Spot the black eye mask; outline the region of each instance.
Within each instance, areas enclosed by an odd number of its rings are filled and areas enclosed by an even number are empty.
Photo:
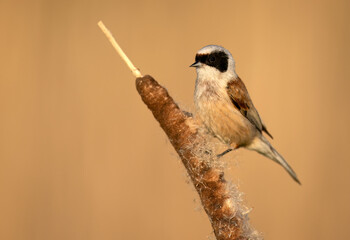
[[[208,54],[197,54],[195,60],[196,62],[200,62],[209,66],[215,67],[217,69],[221,72],[226,72],[228,67],[228,57],[226,53],[222,51],[215,51],[215,52]]]

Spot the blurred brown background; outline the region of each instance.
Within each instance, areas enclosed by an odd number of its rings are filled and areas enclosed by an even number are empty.
[[[227,156],[228,178],[239,184],[247,204],[254,209],[250,215],[253,226],[267,239],[350,239],[350,196],[349,121],[350,1],[251,1],[88,1],[77,0],[55,1],[36,0],[32,1],[0,0],[0,6],[0,206],[0,239],[93,239],[153,239],[206,239],[213,236],[210,224],[198,201],[197,194],[187,179],[185,170],[164,134],[136,92],[132,75],[96,25],[100,19],[110,28],[128,55],[144,74],[150,74],[166,87],[182,107],[192,110],[195,70],[188,67],[193,62],[196,51],[207,44],[220,44],[231,51],[237,63],[237,73],[245,81],[256,106],[274,137],[273,144],[295,169],[303,185],[299,187],[281,167],[256,153],[240,150]]]

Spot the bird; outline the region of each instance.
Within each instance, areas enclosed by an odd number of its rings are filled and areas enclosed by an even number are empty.
[[[296,174],[292,168],[287,162],[273,147],[263,134],[265,132],[272,140],[272,136],[267,129],[253,103],[245,85],[236,73],[235,66],[235,61],[228,50],[218,45],[207,45],[199,50],[196,54],[194,63],[189,67],[195,67],[197,75],[194,94],[195,115],[203,124],[209,133],[228,146],[227,150],[216,156],[221,157],[231,151],[242,147],[257,152],[281,165],[297,183],[301,184]]]

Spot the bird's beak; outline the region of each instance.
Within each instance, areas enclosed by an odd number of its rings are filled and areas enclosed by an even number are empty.
[[[196,62],[189,66],[192,67],[197,67],[201,66],[201,63],[196,61]]]

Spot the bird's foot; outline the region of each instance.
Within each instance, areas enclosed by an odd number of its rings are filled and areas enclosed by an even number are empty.
[[[218,158],[220,158],[226,154],[232,151],[234,149],[230,148],[226,150],[220,154],[217,155]]]

